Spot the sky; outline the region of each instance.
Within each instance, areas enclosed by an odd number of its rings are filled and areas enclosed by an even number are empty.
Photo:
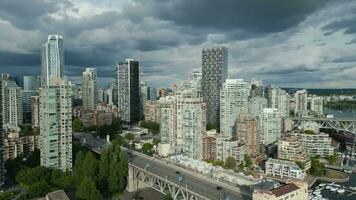
[[[190,73],[201,69],[201,49],[222,46],[229,47],[229,78],[262,79],[265,85],[274,84],[284,87],[325,88],[356,88],[356,0],[200,0],[26,0],[0,0],[0,72],[9,72],[19,76],[40,74],[41,58],[40,60],[41,45],[45,43],[49,34],[60,34],[64,36],[65,59],[65,75],[77,83],[85,67],[96,67],[101,84],[106,84],[115,77],[115,65],[129,57],[140,61],[140,79],[155,87],[168,87],[188,78]]]

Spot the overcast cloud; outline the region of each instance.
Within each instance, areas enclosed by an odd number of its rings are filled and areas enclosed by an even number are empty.
[[[242,78],[248,80],[255,78],[261,79],[267,84],[275,84],[285,87],[328,88],[356,88],[356,1],[352,0],[199,0],[58,0],[0,0],[0,72],[11,72],[18,76],[40,74],[40,47],[47,39],[47,34],[60,34],[64,35],[66,75],[74,80],[78,80],[85,67],[97,67],[101,82],[106,83],[114,77],[115,64],[127,58],[133,58],[140,61],[141,79],[156,87],[165,87],[188,78],[190,72],[201,69],[201,50],[208,47],[223,46],[229,47],[229,78]]]

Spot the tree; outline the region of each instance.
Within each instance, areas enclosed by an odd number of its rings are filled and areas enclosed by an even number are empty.
[[[229,157],[226,159],[225,166],[227,169],[234,169],[236,166],[236,162],[235,158],[231,157]]]
[[[144,128],[147,128],[149,130],[154,134],[158,134],[160,129],[160,127],[159,123],[158,123],[154,121],[144,120],[146,121],[141,121],[140,126]]]
[[[14,179],[16,174],[23,169],[22,159],[23,159],[22,155],[19,156],[13,159],[10,159],[6,160],[5,164],[5,168],[8,174],[11,179]]]
[[[83,171],[82,167],[84,162],[85,157],[83,152],[81,151],[80,151],[76,154],[75,159],[73,173],[75,184],[78,185],[81,183],[81,179],[83,178]]]
[[[130,140],[130,141],[134,140],[135,136],[131,133],[127,133],[126,135],[125,133],[125,138],[126,140]]]
[[[50,173],[49,169],[46,168],[41,166],[36,166],[38,167],[30,168],[25,168],[18,173],[17,173],[16,177],[16,181],[23,184],[24,185],[29,186],[39,182],[44,181],[46,182],[49,181],[50,177]]]
[[[23,125],[22,127],[21,125],[20,135],[32,135],[32,126],[30,125]]]
[[[166,194],[168,195],[165,195],[164,200],[173,200],[172,196],[170,194]]]
[[[88,151],[86,154],[83,162],[82,171],[83,174],[82,175],[86,177],[92,177],[95,181],[97,180],[98,162],[94,156],[92,152]]]
[[[38,182],[33,184],[29,186],[28,194],[28,198],[32,198],[45,196],[46,194],[50,192],[50,188],[46,181],[43,180],[43,181]]]
[[[63,172],[57,169],[52,169],[51,172],[50,183],[58,187],[61,187],[63,179]]]
[[[85,200],[97,200],[102,199],[102,197],[100,193],[97,189],[94,181],[89,177],[84,177],[79,186],[75,194],[78,199]]]
[[[301,161],[296,161],[296,163],[303,171],[305,169],[306,165],[306,163]]]
[[[304,133],[307,134],[311,135],[315,135],[315,132],[311,130],[305,130]]]
[[[332,164],[336,163],[337,159],[337,157],[334,153],[333,155],[328,156],[327,160],[328,160],[330,164]]]
[[[252,166],[252,161],[250,156],[245,154],[244,157],[245,167],[249,168],[250,167]]]
[[[153,144],[149,143],[144,143],[141,150],[142,152],[143,153],[150,156],[153,156]]]
[[[217,130],[217,126],[211,123],[207,123],[206,126],[206,130],[210,130],[214,129]]]
[[[317,155],[316,157],[312,157],[310,158],[311,160],[311,166],[310,170],[311,174],[315,175],[316,176],[321,176],[325,175],[326,169],[325,165],[319,161],[319,157]]]
[[[121,153],[120,151],[120,156],[119,171],[120,183],[119,187],[119,191],[122,192],[125,188],[127,180],[128,172],[128,155],[126,151],[122,151]]]
[[[83,132],[84,130],[84,126],[82,122],[79,118],[75,117],[74,118],[72,124],[73,133],[74,132]]]
[[[30,154],[24,163],[25,166],[32,168],[40,165],[40,150],[38,149],[36,149],[31,153]]]

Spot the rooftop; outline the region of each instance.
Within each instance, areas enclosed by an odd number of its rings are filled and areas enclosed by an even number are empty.
[[[299,189],[300,188],[293,183],[289,183],[289,184],[284,185],[277,188],[271,190],[272,193],[277,197],[284,195]]]

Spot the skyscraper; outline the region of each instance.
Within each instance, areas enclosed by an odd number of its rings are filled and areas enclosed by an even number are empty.
[[[83,105],[83,109],[86,110],[90,110],[94,111],[99,102],[98,97],[99,99],[99,93],[97,81],[97,70],[94,68],[86,68],[82,76],[82,85]]]
[[[127,123],[132,124],[137,123],[140,119],[140,92],[139,69],[139,62],[132,59],[126,59],[126,62],[119,63],[117,72],[118,72],[117,76],[118,88],[118,107],[122,114],[122,120]]]
[[[220,133],[226,136],[232,137],[236,130],[234,125],[236,120],[240,113],[248,113],[248,100],[250,93],[250,85],[246,82],[241,79],[227,79],[220,91]]]
[[[307,92],[306,90],[300,90],[296,92],[295,92],[294,96],[295,100],[295,105],[294,112],[295,116],[304,116],[308,113],[308,109],[307,107],[308,103]]]
[[[254,157],[260,154],[259,143],[259,138],[258,121],[249,114],[247,113],[241,113],[238,117],[236,121],[236,135],[239,142],[245,145],[245,154]]]
[[[282,124],[278,109],[268,108],[264,108],[262,112],[259,117],[259,127],[261,131],[260,143],[266,145],[268,145],[273,143],[278,140],[281,136],[281,130]]]
[[[31,99],[31,122],[32,128],[34,128],[39,127],[40,115],[39,108],[40,110],[39,96],[32,96]]]
[[[71,83],[60,79],[52,79],[51,85],[44,87],[40,89],[40,132],[42,143],[40,151],[41,153],[41,166],[59,169],[63,171],[72,171],[72,98],[73,92]]]
[[[178,99],[177,106],[177,141],[179,142],[181,137],[181,143],[177,144],[178,149],[181,148],[181,152],[188,157],[199,160],[201,160],[203,155],[203,137],[206,133],[206,106],[204,102],[203,102],[201,98],[183,98]],[[179,150],[177,152],[175,153],[179,153]]]
[[[26,91],[38,91],[41,84],[41,80],[40,76],[24,76],[23,79],[23,90]]]
[[[264,87],[262,81],[263,80],[259,80],[253,79],[251,81],[251,95],[249,96],[254,97],[264,97]]]
[[[142,81],[140,84],[140,116],[141,114],[140,118],[142,118],[144,113],[144,105],[148,99],[148,87],[146,83]]]
[[[268,106],[270,108],[274,108],[279,110],[280,116],[282,118],[289,118],[290,114],[290,100],[291,98],[289,94],[284,90],[276,86],[272,85],[271,85],[267,87]]]
[[[217,47],[219,48],[203,49],[202,52],[202,96],[205,103],[206,101],[207,112],[206,114],[207,118],[207,122],[214,125],[218,125],[219,123],[220,95],[220,91],[224,83],[227,78],[228,72],[228,49],[224,47]]]
[[[2,83],[2,112],[3,118],[2,116],[3,129],[6,130],[14,130],[16,131],[20,129],[19,127],[24,124],[23,123],[23,111],[22,92],[21,87],[18,86],[14,80],[3,80]]]
[[[53,78],[63,78],[64,72],[64,60],[63,41],[63,37],[59,35],[50,35],[49,34],[47,43],[44,44],[42,48],[42,76],[41,85],[43,86],[50,85]]]
[[[3,130],[3,124],[2,117],[3,119],[2,104],[2,77],[0,77],[1,78],[0,81],[0,186],[1,188],[4,184],[5,173],[4,166],[3,148],[3,137],[4,139]]]

